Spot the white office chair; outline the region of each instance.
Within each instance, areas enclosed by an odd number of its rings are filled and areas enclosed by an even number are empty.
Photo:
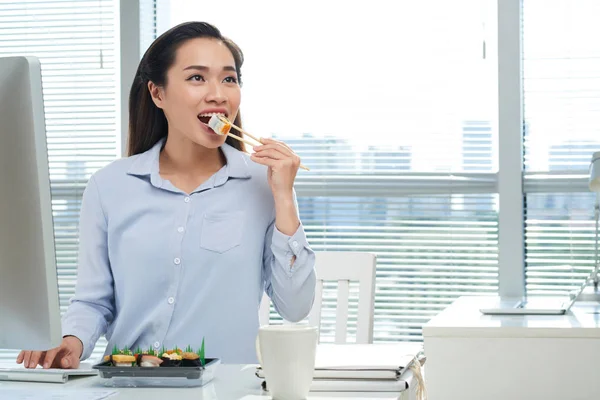
[[[350,281],[359,281],[359,293],[357,323],[356,344],[373,343],[373,323],[376,261],[376,256],[370,253],[356,252],[316,252],[316,262],[315,267],[317,280],[315,298],[313,306],[308,317],[309,324],[313,326],[320,326],[322,306],[323,281],[338,281],[337,296],[335,343],[346,343],[348,319],[349,293],[349,287]],[[259,314],[260,325],[269,325],[270,315],[270,298],[265,294],[262,299]]]

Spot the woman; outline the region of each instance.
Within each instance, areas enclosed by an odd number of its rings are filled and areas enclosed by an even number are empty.
[[[267,292],[279,313],[287,320],[300,321],[310,312],[315,292],[314,252],[310,249],[297,213],[293,184],[300,162],[298,156],[283,143],[265,138],[249,157],[241,143],[214,133],[206,124],[212,114],[223,114],[239,126],[240,80],[243,56],[239,48],[208,23],[191,22],[174,27],[155,40],[141,60],[130,93],[129,157],[115,161],[92,176],[84,193],[80,219],[80,255],[76,293],[62,320],[63,340],[61,346],[45,352],[22,351],[16,360],[28,367],[78,368],[79,362],[89,357],[99,337],[104,333],[109,341],[107,352],[114,347],[146,348],[200,347],[203,337],[206,341],[206,357],[220,357],[224,363],[256,362],[254,343],[258,328],[258,309],[263,292]]]

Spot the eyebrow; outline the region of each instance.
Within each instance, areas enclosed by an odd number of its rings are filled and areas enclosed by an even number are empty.
[[[184,67],[184,71],[191,70],[209,71],[209,68],[205,66],[199,65],[191,65],[185,68]],[[229,71],[236,72],[236,68],[232,66],[227,66],[223,67],[224,72],[225,71]]]

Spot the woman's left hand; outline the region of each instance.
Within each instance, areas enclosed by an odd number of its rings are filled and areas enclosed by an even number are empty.
[[[253,161],[268,167],[268,181],[275,197],[292,195],[295,178],[300,165],[300,159],[298,155],[294,153],[292,149],[284,143],[276,140],[266,138],[262,138],[262,145],[253,147],[255,153],[250,156]]]

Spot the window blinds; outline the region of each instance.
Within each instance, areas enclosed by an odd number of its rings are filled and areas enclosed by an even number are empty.
[[[498,208],[496,175],[498,160],[494,89],[497,81],[494,71],[493,32],[483,27],[494,9],[479,1],[374,2],[368,5],[344,2],[344,19],[335,18],[335,29],[331,30],[331,17],[338,14],[334,5],[325,2],[279,3],[262,1],[271,11],[264,15],[257,14],[251,25],[244,18],[257,4],[240,1],[231,3],[238,13],[225,15],[189,1],[173,0],[169,11],[168,27],[190,19],[210,21],[240,45],[245,55],[241,108],[245,127],[250,133],[282,139],[298,153],[311,172],[299,171],[296,182],[300,214],[313,250],[374,252],[378,257],[374,327],[375,341],[421,340],[421,326],[462,294],[495,293],[498,287]],[[333,340],[335,305],[335,284],[327,287],[321,332],[323,341]],[[351,286],[349,341],[355,333],[356,289]],[[271,321],[278,319],[272,309]],[[483,54],[485,40],[488,52]]]
[[[117,152],[116,102],[118,97],[116,80],[117,76],[116,5],[114,0],[74,1],[0,1],[0,56],[31,55],[40,58],[42,69],[42,79],[47,136],[60,300],[61,312],[67,308],[69,298],[74,294],[77,264],[78,242],[78,224],[81,196],[91,174],[116,158]],[[17,351],[0,351],[0,359],[15,359]],[[105,342],[101,341],[96,349],[103,350]]]
[[[593,0],[523,0],[523,37],[524,133],[524,161],[526,201],[525,209],[526,247],[526,278],[528,293],[552,292],[563,293],[578,286],[594,265],[594,196],[587,187],[589,165],[593,152],[600,150],[600,44],[596,39],[600,34],[600,27],[597,22],[600,17],[600,3]]]

